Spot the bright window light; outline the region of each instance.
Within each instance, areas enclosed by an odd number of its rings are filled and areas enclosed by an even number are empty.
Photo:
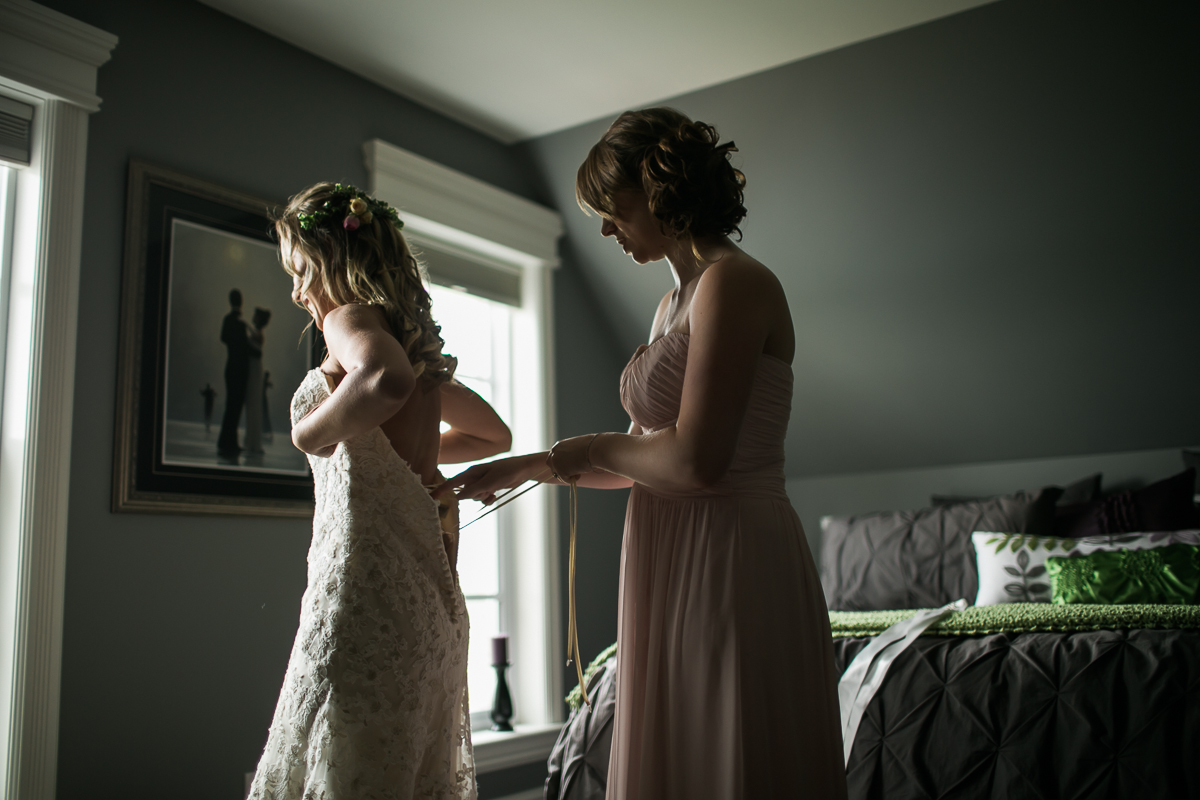
[[[3,381],[5,365],[6,336],[9,301],[9,288],[11,264],[13,223],[15,217],[16,171],[5,165],[0,163],[0,398],[3,398]]]
[[[434,284],[430,288],[433,316],[442,329],[445,352],[458,358],[456,378],[487,401],[507,423],[512,424],[512,306]],[[486,724],[486,713],[490,710],[495,688],[495,672],[491,666],[491,639],[506,628],[504,623],[509,612],[501,570],[502,538],[508,518],[505,509],[485,517],[462,532],[458,560],[460,582],[470,617],[470,636],[468,682],[472,714],[478,724]],[[459,517],[464,524],[483,512],[484,507],[473,502],[464,502]],[[467,468],[469,464],[443,465],[442,472],[449,477]]]

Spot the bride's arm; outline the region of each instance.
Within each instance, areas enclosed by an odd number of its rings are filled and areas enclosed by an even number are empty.
[[[337,444],[377,427],[396,413],[406,402],[415,385],[415,376],[402,346],[384,326],[382,316],[374,309],[356,303],[332,309],[323,319],[323,331],[330,356],[346,373],[329,398],[293,427],[292,438],[296,448],[317,456],[331,456]]]
[[[732,464],[760,353],[773,327],[787,311],[781,288],[771,272],[754,262],[750,265],[715,264],[708,268],[698,284],[691,308],[689,348],[679,416],[675,426],[639,436],[604,433],[589,443],[590,436],[575,437],[556,444],[554,463],[559,474],[567,475],[586,472],[589,465],[648,486],[669,491],[692,491],[710,486],[722,478]]]
[[[489,457],[507,451],[511,448],[512,438],[509,429],[490,405],[477,394],[462,384],[453,381],[444,383],[440,386],[441,419],[452,427],[441,435],[438,461],[442,464],[460,463]]]

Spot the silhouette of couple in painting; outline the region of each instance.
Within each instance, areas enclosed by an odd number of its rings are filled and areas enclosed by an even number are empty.
[[[251,455],[263,455],[264,426],[269,436],[269,417],[266,411],[266,388],[269,384],[269,373],[263,372],[262,355],[265,338],[263,330],[271,319],[271,310],[256,306],[251,322],[247,323],[242,316],[243,294],[237,289],[232,289],[229,294],[230,311],[223,319],[220,337],[227,350],[227,359],[224,374],[226,393],[226,404],[217,445],[218,455],[224,460],[236,463],[239,455],[244,449]],[[244,407],[246,413],[244,446],[239,446],[238,429]]]

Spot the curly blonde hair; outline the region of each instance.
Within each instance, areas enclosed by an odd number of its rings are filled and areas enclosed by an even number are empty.
[[[732,141],[720,145],[716,128],[671,108],[661,107],[624,112],[614,121],[578,169],[575,188],[577,201],[586,214],[589,209],[610,218],[615,210],[614,195],[621,190],[642,190],[649,198],[649,206],[663,233],[677,239],[694,241],[699,236],[742,234],[738,225],[747,214],[744,201],[745,175],[728,161],[737,148]]]
[[[418,377],[424,375],[440,383],[452,379],[458,360],[442,351],[444,343],[431,312],[431,300],[423,282],[424,272],[398,228],[385,214],[374,214],[371,220],[350,231],[342,225],[347,211],[329,207],[343,202],[347,187],[322,181],[294,195],[274,223],[280,246],[284,270],[291,276],[300,276],[302,296],[315,286],[338,307],[355,302],[383,309],[392,333],[402,345]],[[291,258],[299,252],[307,268],[299,274]],[[366,194],[350,187],[352,194],[367,199]],[[313,225],[313,217],[324,221]]]

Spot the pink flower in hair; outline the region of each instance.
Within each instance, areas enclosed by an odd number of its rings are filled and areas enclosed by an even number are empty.
[[[360,221],[358,217],[352,214],[348,214],[344,220],[343,227],[348,231],[356,231],[360,226]]]

